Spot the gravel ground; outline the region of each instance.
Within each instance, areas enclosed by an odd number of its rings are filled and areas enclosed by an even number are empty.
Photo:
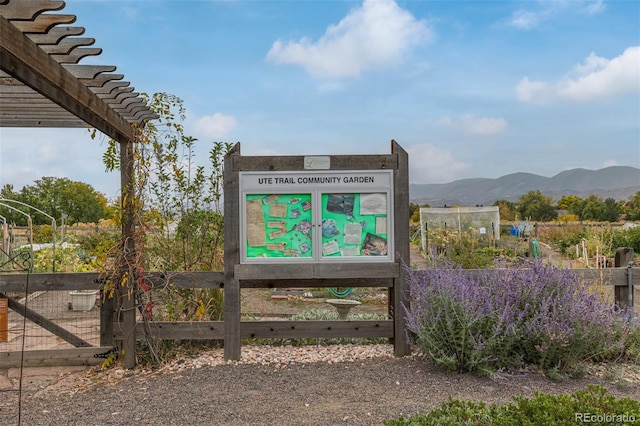
[[[554,382],[533,371],[504,374],[492,378],[446,372],[417,355],[395,359],[391,345],[338,345],[334,346],[278,347],[242,347],[242,361],[225,363],[222,350],[209,351],[196,357],[179,359],[154,370],[140,368],[130,371],[114,368],[104,370],[97,368],[64,376],[55,384],[36,391],[23,393],[19,416],[17,394],[0,394],[0,424],[5,425],[340,425],[380,425],[383,421],[435,408],[449,398],[480,400],[490,403],[511,401],[514,395],[533,396],[534,391],[553,393],[571,393],[592,383],[605,385],[614,395],[640,399],[640,376],[637,369],[612,374],[600,372],[583,379]]]

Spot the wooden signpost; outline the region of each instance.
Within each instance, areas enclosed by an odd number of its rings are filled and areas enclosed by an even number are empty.
[[[240,320],[240,289],[250,287],[286,288],[291,287],[387,287],[389,292],[389,315],[393,322],[394,351],[397,356],[407,355],[410,350],[406,340],[404,307],[408,305],[402,261],[409,263],[409,229],[408,154],[393,140],[390,155],[334,156],[271,156],[249,157],[240,155],[240,144],[236,144],[225,157],[224,181],[225,251],[224,293],[225,307],[225,358],[236,360],[240,358],[242,324]]]

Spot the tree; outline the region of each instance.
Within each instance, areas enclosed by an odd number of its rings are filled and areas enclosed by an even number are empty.
[[[516,219],[516,207],[514,203],[506,200],[497,200],[494,204],[494,206],[498,206],[499,210],[500,218],[503,220],[512,221]]]
[[[625,208],[628,220],[640,220],[640,190],[634,195],[629,197],[629,201],[626,204],[626,208]]]
[[[410,217],[410,222],[415,223],[419,223],[420,221],[420,208],[422,207],[427,208],[431,207],[427,204],[417,205],[418,204],[410,203],[409,211]]]
[[[561,197],[557,204],[559,210],[560,209],[566,210],[570,213],[580,217],[583,203],[583,199],[581,197],[574,195],[566,195]]]
[[[19,226],[25,226],[27,223],[27,217],[13,209],[17,209],[28,214],[27,209],[17,204],[0,201],[0,217],[1,215],[8,224],[15,224]],[[23,202],[19,193],[14,192],[13,185],[7,184],[0,190],[0,198]],[[1,204],[6,204],[6,206]]]
[[[70,224],[81,222],[95,222],[105,217],[106,198],[91,186],[85,183],[74,181],[67,178],[44,177],[35,181],[34,185],[25,186],[20,192],[16,193],[11,185],[5,185],[1,192],[2,198],[10,199],[24,203],[42,211],[59,221],[64,213],[67,217],[66,222]],[[34,224],[51,224],[51,218],[27,207],[12,204],[13,207],[18,208],[31,216]],[[27,217],[14,212],[10,216],[17,225],[23,226],[27,224]]]
[[[605,209],[604,220],[611,222],[615,222],[619,220],[620,215],[622,211],[622,207],[621,203],[619,203],[613,198],[610,197],[604,200],[605,205]]]
[[[537,221],[549,221],[557,218],[557,211],[554,206],[552,198],[545,196],[538,190],[534,190],[520,196],[516,204],[518,213],[519,213],[522,219]]]
[[[582,206],[580,219],[583,220],[604,221],[606,217],[607,211],[607,207],[604,201],[599,197],[595,195],[589,195],[584,201]]]

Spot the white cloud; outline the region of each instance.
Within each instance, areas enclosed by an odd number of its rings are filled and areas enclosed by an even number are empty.
[[[75,128],[70,129],[60,128],[2,128],[0,135],[0,187],[10,183],[17,191],[43,177],[64,177],[89,184],[108,197],[117,196],[120,179],[118,173],[106,173],[102,159],[105,149],[104,138],[100,135],[93,141],[87,129]]]
[[[579,65],[576,69],[580,75],[577,79],[568,79],[560,90],[561,97],[577,101],[583,101],[631,93],[640,91],[640,46],[628,47],[620,56],[610,60],[598,57],[592,52],[583,65]]]
[[[410,161],[409,170],[410,182],[415,183],[443,183],[450,182],[459,178],[460,174],[468,169],[468,165],[462,162],[455,160],[451,152],[439,148],[431,144],[417,144],[406,149],[409,155]]]
[[[266,58],[278,64],[290,64],[299,65],[312,75],[319,77],[353,77],[370,68],[379,68],[396,64],[411,47],[431,38],[431,31],[423,21],[418,21],[408,12],[399,7],[394,0],[364,0],[362,6],[354,9],[336,25],[329,26],[323,35],[315,42],[306,37],[299,40],[284,42],[280,40],[274,42]]]
[[[520,10],[515,12],[509,21],[509,25],[521,29],[528,30],[533,28],[537,26],[542,19],[543,19],[544,15],[540,13],[536,13],[529,11]]]
[[[615,160],[606,160],[605,162],[604,160],[602,167],[604,168],[609,167],[621,165]]]
[[[468,114],[455,118],[445,116],[435,119],[427,119],[425,124],[432,126],[442,126],[450,128],[460,128],[467,133],[477,135],[492,135],[504,132],[508,126],[506,119],[502,118],[482,117],[478,117]]]
[[[604,5],[604,0],[597,0],[595,1],[590,3],[585,6],[584,10],[587,14],[591,15],[595,15],[600,13],[604,11],[606,7],[605,3]]]
[[[461,117],[460,121],[464,130],[471,134],[484,135],[491,135],[503,132],[507,127],[507,122],[504,118],[475,117],[471,115],[466,115]]]
[[[553,90],[548,83],[540,81],[532,81],[527,77],[523,77],[516,87],[516,96],[519,101],[527,103],[537,103],[542,104],[550,102],[554,97]]]
[[[523,102],[545,104],[557,99],[572,101],[589,101],[624,95],[640,91],[640,46],[633,46],[626,49],[621,55],[610,60],[605,58],[599,57],[592,53],[585,59],[584,63],[576,65],[571,73],[557,82],[532,81],[526,76],[519,82],[516,88],[516,95],[519,101]]]
[[[531,30],[537,27],[544,22],[551,20],[563,14],[572,13],[576,13],[585,14],[591,16],[601,13],[605,8],[603,0],[577,0],[571,1],[563,0],[537,1],[535,9],[521,9],[514,11],[511,17],[506,20],[506,25],[512,27],[523,30]]]
[[[201,138],[217,139],[226,137],[236,126],[237,123],[235,117],[224,115],[220,113],[214,113],[213,115],[201,117],[195,121],[194,127],[194,131],[197,136]]]

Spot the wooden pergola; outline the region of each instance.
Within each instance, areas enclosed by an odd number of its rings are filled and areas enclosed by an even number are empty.
[[[121,179],[122,199],[133,199],[134,189],[130,183],[133,175],[133,144],[136,140],[137,132],[146,122],[158,118],[145,101],[124,78],[122,74],[114,73],[117,67],[109,65],[86,65],[78,63],[85,57],[101,55],[102,49],[93,46],[95,39],[84,37],[85,28],[71,25],[77,20],[75,15],[59,13],[65,6],[65,1],[43,0],[0,0],[0,127],[39,128],[94,128],[120,144]],[[134,240],[133,206],[130,202],[124,209],[122,231],[126,253],[135,253]],[[135,365],[135,336],[132,332],[124,341],[125,351],[125,365],[131,366]],[[123,323],[135,324],[135,312],[132,297],[123,297],[132,305],[124,311]]]

